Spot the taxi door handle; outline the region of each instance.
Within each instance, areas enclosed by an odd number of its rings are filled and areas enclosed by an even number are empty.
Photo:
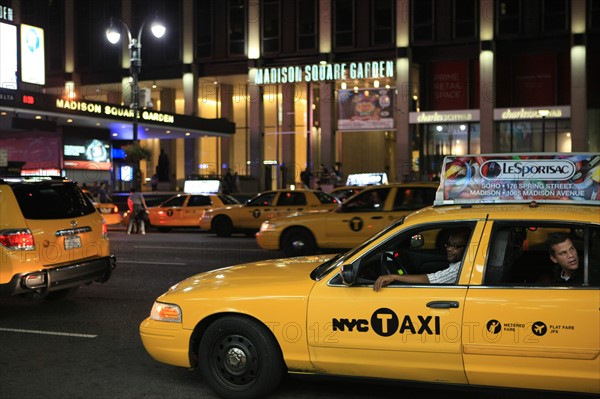
[[[460,304],[456,301],[432,301],[428,303],[427,302],[427,307],[434,308],[458,308]]]
[[[380,219],[383,219],[383,216],[375,216],[370,218],[373,220]]]

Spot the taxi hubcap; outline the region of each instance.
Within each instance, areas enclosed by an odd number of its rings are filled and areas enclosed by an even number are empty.
[[[294,240],[292,244],[293,248],[297,249],[301,249],[304,248],[305,244],[305,242],[301,240]]]
[[[243,370],[247,364],[247,360],[246,355],[241,349],[237,348],[230,348],[226,356],[226,362],[229,369],[233,372]]]

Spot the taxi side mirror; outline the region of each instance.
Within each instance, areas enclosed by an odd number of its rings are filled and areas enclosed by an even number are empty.
[[[356,261],[350,264],[346,264],[342,265],[340,274],[343,282],[346,286],[352,286],[355,282],[358,274],[358,270],[360,262],[360,260],[356,260]]]
[[[410,245],[411,249],[421,248],[424,244],[425,240],[422,234],[416,234],[412,236],[410,240]]]

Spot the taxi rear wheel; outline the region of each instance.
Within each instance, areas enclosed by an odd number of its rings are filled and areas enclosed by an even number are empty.
[[[216,234],[217,236],[222,237],[230,237],[233,232],[233,225],[231,219],[225,216],[221,216],[217,218],[212,222],[212,229]]]
[[[283,234],[281,246],[286,256],[290,257],[293,256],[299,256],[312,255],[316,253],[316,243],[312,234],[305,229],[299,228],[294,228],[287,231]]]
[[[281,352],[277,342],[269,330],[262,325],[247,318],[234,316],[222,318],[208,327],[200,342],[199,351],[200,364],[199,370],[202,377],[219,396],[230,398],[263,398],[278,387],[286,371]]]

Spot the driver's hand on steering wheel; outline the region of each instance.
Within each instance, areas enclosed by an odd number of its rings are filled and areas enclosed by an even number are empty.
[[[388,285],[394,281],[399,280],[397,277],[401,276],[397,274],[396,275],[390,274],[388,275],[382,275],[378,277],[374,284],[373,289],[374,291],[378,291],[382,288]]]

